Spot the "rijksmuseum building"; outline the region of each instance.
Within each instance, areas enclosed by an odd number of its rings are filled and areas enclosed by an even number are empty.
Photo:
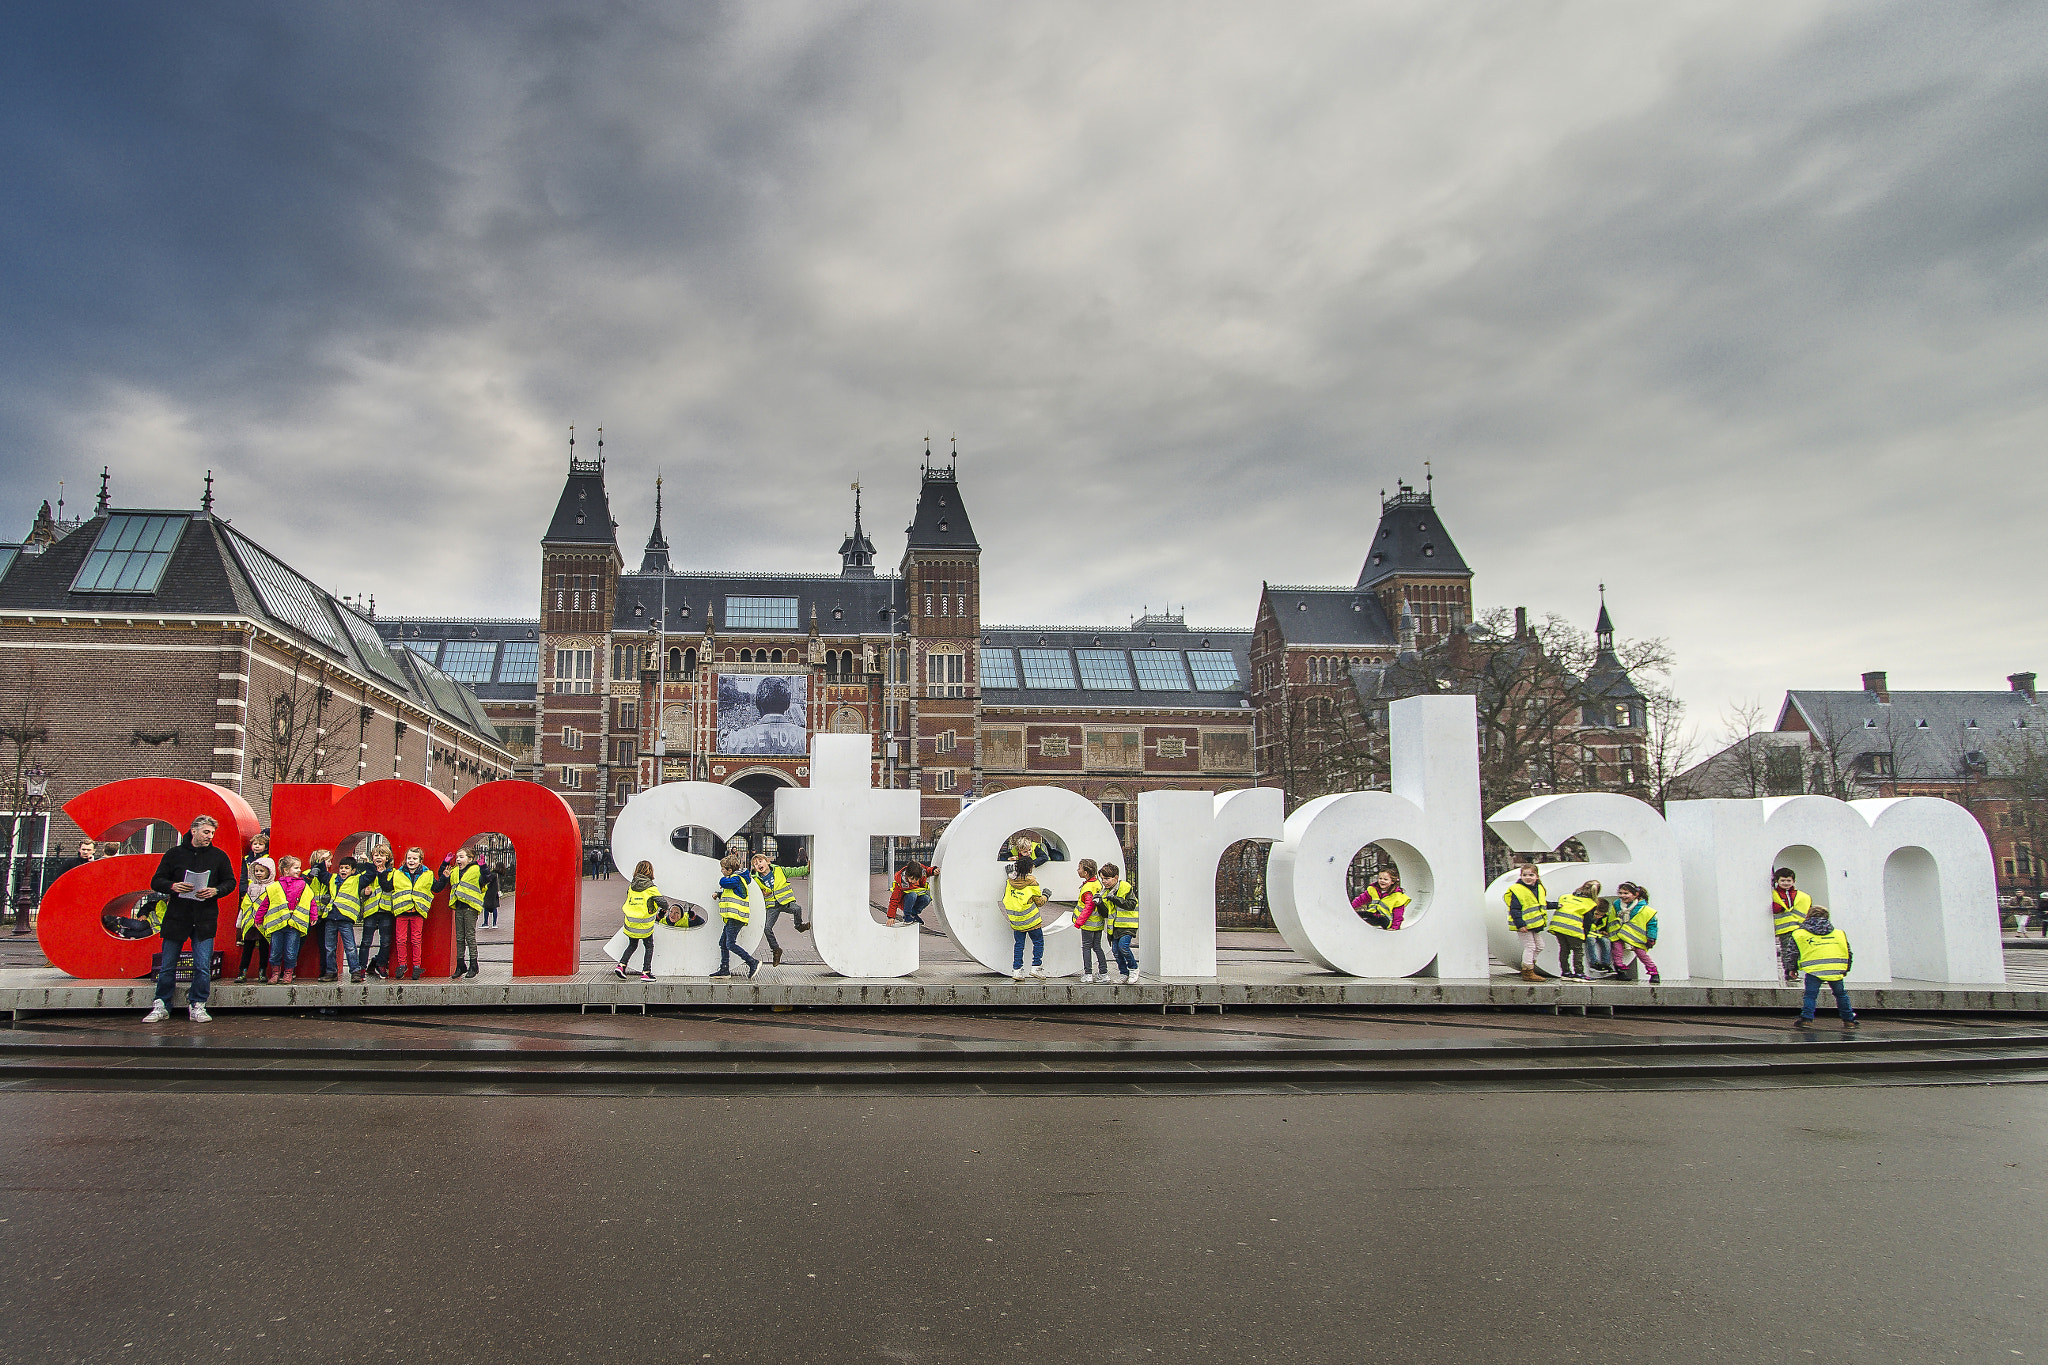
[[[729,573],[674,564],[663,529],[659,480],[640,562],[630,570],[620,548],[602,461],[573,455],[566,483],[540,541],[540,616],[522,620],[378,617],[380,635],[473,689],[526,774],[561,792],[595,843],[634,791],[686,778],[734,785],[767,805],[776,787],[806,783],[808,735],[818,731],[873,734],[876,785],[919,790],[928,840],[970,800],[1018,785],[1064,785],[1098,804],[1127,842],[1140,791],[1231,788],[1258,783],[1256,732],[1261,712],[1300,688],[1348,688],[1352,670],[1441,642],[1471,619],[1471,573],[1438,519],[1431,495],[1403,486],[1389,499],[1355,585],[1264,589],[1254,628],[1197,628],[1178,615],[1144,615],[1125,627],[995,624],[983,620],[983,557],[956,465],[926,461],[895,572],[879,573],[857,495],[834,573]]]

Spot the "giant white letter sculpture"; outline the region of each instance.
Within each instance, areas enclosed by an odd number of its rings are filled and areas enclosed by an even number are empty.
[[[1140,863],[1140,926],[1138,942],[1141,969],[1148,975],[1207,978],[1217,976],[1215,886],[1218,861],[1231,845],[1242,840],[1278,841],[1284,835],[1285,795],[1280,788],[1255,788],[1223,793],[1172,791],[1145,792],[1139,795]]]
[[[627,878],[642,859],[653,864],[656,884],[665,896],[694,903],[707,913],[707,924],[692,929],[656,924],[653,941],[653,969],[658,976],[708,976],[716,969],[721,925],[716,906],[720,868],[719,860],[675,849],[671,835],[679,829],[702,827],[721,840],[729,838],[759,811],[759,804],[736,788],[711,783],[690,781],[661,784],[631,797],[615,823],[611,843],[612,861]],[[753,954],[765,933],[766,919],[760,889],[749,882],[750,921],[737,938],[740,946]],[[624,954],[623,931],[606,948],[616,958]]]
[[[1307,802],[1287,819],[1283,841],[1275,844],[1268,862],[1268,893],[1276,924],[1294,951],[1334,971],[1357,976],[1403,977],[1432,971],[1439,977],[1487,978],[1489,965],[1482,916],[1482,866],[1475,709],[1470,696],[1405,698],[1391,706],[1392,791],[1331,795]],[[1394,857],[1404,888],[1415,902],[1399,931],[1378,929],[1351,910],[1345,880],[1352,859],[1366,844],[1378,844]]]
[[[1013,956],[1013,937],[1002,902],[1006,879],[999,853],[1007,837],[1023,829],[1058,835],[1070,857],[1042,865],[1035,872],[1050,901],[1074,901],[1080,884],[1076,860],[1083,857],[1121,864],[1123,856],[1113,827],[1095,804],[1069,790],[1052,787],[1019,787],[999,792],[974,803],[947,826],[936,843],[933,862],[940,872],[930,885],[947,929],[961,949],[989,970],[1008,974]],[[1044,966],[1049,975],[1062,976],[1080,971],[1080,934],[1072,928],[1072,913],[1049,904],[1041,909],[1046,935]]]
[[[1995,876],[1988,840],[1968,810],[1934,797],[1843,802],[1814,794],[1781,798],[1672,802],[1666,814],[1680,845],[1691,902],[1691,946],[1702,973],[1726,980],[1774,981],[1779,978],[1771,915],[1771,871],[1782,863],[1798,873],[1801,888],[1849,934],[1855,957],[1850,980],[1879,984],[1905,972],[1915,979],[1961,984],[2002,983],[2005,978],[1995,913]]]
[[[1512,849],[1527,851],[1553,849],[1575,838],[1586,848],[1589,863],[1544,863],[1540,868],[1552,899],[1569,894],[1587,880],[1598,880],[1609,897],[1620,880],[1642,884],[1658,914],[1659,940],[1652,954],[1664,981],[1679,981],[1690,977],[1687,900],[1678,840],[1656,809],[1634,798],[1609,793],[1576,793],[1536,797],[1510,804],[1486,823]],[[1494,955],[1504,963],[1520,962],[1520,944],[1508,922],[1504,894],[1517,875],[1511,871],[1495,881],[1486,891],[1488,940]],[[1546,933],[1539,959],[1548,970],[1557,970],[1555,939]]]
[[[916,791],[882,791],[872,787],[872,737],[867,735],[821,734],[813,735],[808,788],[782,788],[775,793],[778,832],[811,836],[812,932],[817,949],[828,968],[848,977],[896,977],[915,972],[918,962],[918,934],[878,923],[869,912],[870,838],[886,835],[911,835],[919,832],[920,796]]]

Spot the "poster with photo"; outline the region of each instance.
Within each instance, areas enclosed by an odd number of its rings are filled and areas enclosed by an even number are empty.
[[[718,754],[788,756],[807,753],[807,674],[720,674],[718,684]]]

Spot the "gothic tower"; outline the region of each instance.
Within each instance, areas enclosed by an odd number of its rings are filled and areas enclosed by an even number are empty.
[[[606,495],[601,429],[595,459],[577,458],[572,427],[566,484],[543,539],[539,702],[535,754],[545,784],[559,791],[577,815],[586,841],[603,838],[609,813],[608,704],[612,608],[623,563]]]
[[[938,828],[959,813],[961,799],[977,790],[980,780],[978,719],[980,608],[979,577],[980,549],[960,494],[956,468],[958,450],[944,468],[934,464],[928,443],[919,496],[908,532],[902,567],[910,641],[910,693],[903,758],[909,780],[923,795],[924,838],[935,837]]]
[[[1414,617],[1413,645],[1404,639],[1401,647],[1428,650],[1472,620],[1471,581],[1473,576],[1434,509],[1432,486],[1419,492],[1402,482],[1391,499],[1382,494],[1382,515],[1356,587],[1374,593],[1389,623],[1403,623],[1403,617]]]

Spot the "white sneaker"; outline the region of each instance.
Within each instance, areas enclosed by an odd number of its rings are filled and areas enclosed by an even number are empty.
[[[203,1003],[192,1003],[188,1009],[188,1016],[191,1022],[198,1023],[211,1023],[211,1016]]]
[[[1029,970],[1029,975],[1035,979],[1047,979],[1047,974],[1041,965],[1035,965]]]
[[[159,999],[154,1001],[151,1010],[147,1013],[143,1022],[148,1023],[155,1023],[162,1022],[167,1019],[169,1011],[165,1001]]]
[[[1026,979],[1026,973],[1023,968],[1018,968],[1012,971],[1012,980],[1022,981]]]
[[[1125,984],[1138,984],[1139,980],[1139,973],[1134,970],[1128,974]]]
[[[1092,983],[1094,978],[1089,973],[1082,973],[1079,979],[1083,983]]]

